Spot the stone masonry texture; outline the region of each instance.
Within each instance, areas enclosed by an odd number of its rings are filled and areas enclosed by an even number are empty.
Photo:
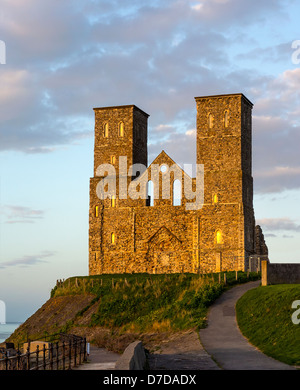
[[[90,180],[89,237],[89,275],[109,273],[139,273],[216,272],[230,270],[247,270],[249,265],[249,256],[268,255],[268,250],[260,227],[256,227],[253,205],[252,150],[252,103],[242,94],[195,97],[197,112],[197,130],[196,134],[197,152],[197,161],[204,169],[204,202],[201,208],[189,209],[185,206],[194,201],[189,197],[193,192],[202,190],[197,186],[197,179],[189,176],[163,150],[148,167],[147,157],[147,125],[149,115],[133,105],[95,108],[94,176]],[[124,190],[120,190],[121,184],[135,189],[135,197],[124,195]],[[176,180],[181,188],[181,200],[174,204]],[[147,189],[150,179],[154,184],[154,193],[151,200],[148,196]],[[137,167],[134,171],[128,171],[133,164],[141,164],[145,169]],[[101,185],[107,197],[103,199],[98,195]],[[116,179],[111,180],[111,166]],[[162,165],[167,167],[166,173],[161,169]]]

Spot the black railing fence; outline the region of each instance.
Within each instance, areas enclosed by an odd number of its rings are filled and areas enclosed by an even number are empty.
[[[5,350],[3,354],[5,356],[0,361],[0,370],[66,370],[74,368],[83,363],[87,360],[87,354],[86,349],[87,347],[86,338],[74,335],[66,334],[50,335],[51,342],[36,340],[30,340],[25,345],[25,351],[21,352],[19,347],[17,350]]]

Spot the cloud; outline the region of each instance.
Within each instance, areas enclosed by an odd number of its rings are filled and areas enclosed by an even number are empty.
[[[275,238],[278,236],[276,234],[270,233],[266,233],[268,234],[264,234],[264,237],[268,238],[269,237]]]
[[[72,145],[93,136],[94,120],[92,108],[112,105],[135,104],[150,114],[149,123],[149,160],[154,159],[163,148],[178,162],[195,163],[195,139],[192,132],[196,125],[195,96],[237,92],[242,92],[254,103],[253,118],[253,172],[255,193],[276,193],[289,189],[300,188],[298,149],[300,142],[300,68],[287,69],[274,76],[265,68],[257,69],[257,61],[291,65],[291,48],[286,39],[271,46],[260,44],[244,26],[252,28],[283,19],[286,5],[291,1],[270,0],[249,2],[245,0],[137,1],[124,2],[110,1],[77,1],[71,6],[61,2],[31,0],[25,4],[16,0],[3,2],[0,35],[7,37],[7,64],[1,68],[0,81],[0,151],[15,150],[27,153],[50,153],[67,145]]]
[[[203,94],[220,93],[220,84],[227,93],[234,87],[234,79],[228,73],[231,59],[227,49],[237,37],[228,33],[232,27],[232,21],[237,26],[246,22],[257,24],[257,15],[263,17],[274,15],[283,8],[280,1],[253,1],[250,6],[248,1],[204,1],[200,11],[196,1],[135,1],[126,2],[108,1],[78,1],[71,5],[61,2],[30,0],[27,4],[17,1],[3,1],[0,34],[7,37],[8,62],[0,76],[0,119],[0,150],[17,150],[29,153],[49,153],[64,145],[72,144],[92,135],[93,123],[92,107],[125,104],[136,104],[153,115],[152,129],[164,123],[173,123],[178,119],[191,117],[194,109],[193,97]]]
[[[2,207],[1,214],[3,214],[7,217],[6,223],[10,224],[23,223],[34,223],[38,220],[43,219],[44,215],[44,211],[42,210],[30,209],[32,208],[22,206],[6,205]]]
[[[300,77],[300,68],[285,71],[274,78],[265,78],[265,80],[261,80],[261,88],[256,82],[254,93],[253,126],[253,165],[254,187],[256,193],[264,193],[281,192],[287,189],[300,189],[300,172],[299,157],[300,131],[299,109],[300,101],[299,87]]]
[[[10,261],[4,262],[0,262],[0,268],[15,267],[25,267],[37,265],[41,263],[47,263],[48,261],[43,259],[53,256],[56,253],[49,251],[45,251],[38,255],[33,255],[23,256],[22,258],[18,258]]]
[[[287,231],[300,232],[300,224],[287,217],[283,217],[285,218],[269,218],[261,219],[257,220],[257,224],[261,226],[262,227],[264,231]]]
[[[246,0],[200,0],[191,2],[191,7],[198,16],[201,21],[208,23],[217,23],[223,27],[229,27],[231,23],[238,24],[248,24],[253,22],[253,18],[256,17],[257,21],[265,23],[270,15],[276,13],[278,16],[283,18],[285,15],[283,10],[284,4],[281,0],[266,0],[262,2],[258,0],[253,0],[250,2]]]

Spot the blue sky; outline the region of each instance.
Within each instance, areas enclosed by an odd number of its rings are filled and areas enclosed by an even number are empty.
[[[1,0],[0,17],[0,38],[6,45],[6,64],[0,64],[0,297],[7,304],[7,321],[23,321],[37,310],[47,299],[57,279],[88,274],[88,221],[89,179],[93,174],[93,153],[94,107],[128,104],[135,104],[149,114],[149,164],[163,148],[177,163],[195,163],[195,136],[196,116],[194,96],[228,93],[244,93],[253,103],[253,166],[255,215],[258,223],[263,227],[272,262],[300,262],[298,245],[300,236],[300,156],[300,65],[292,60],[298,56],[291,44],[300,38],[299,24],[300,4],[295,0],[192,0],[125,0],[115,1]]]

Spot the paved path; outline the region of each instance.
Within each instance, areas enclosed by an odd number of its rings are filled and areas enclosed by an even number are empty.
[[[201,343],[196,332],[188,332],[172,340],[166,340],[160,353],[152,353],[149,360],[150,370],[240,370],[294,370],[295,368],[275,360],[265,355],[249,343],[247,339],[242,335],[237,325],[235,314],[235,305],[238,299],[247,291],[260,285],[259,281],[244,284],[234,287],[222,294],[220,298],[211,306],[208,316],[208,327],[199,331]],[[91,346],[88,362],[77,367],[76,370],[114,370],[116,362],[121,356],[101,348]]]
[[[116,353],[108,351],[106,349],[93,346],[91,346],[90,349],[90,353],[87,360],[87,363],[81,364],[81,365],[77,367],[72,369],[73,370],[113,370],[115,367],[116,362],[120,357],[120,355]]]
[[[194,331],[189,331],[187,332],[171,338],[161,345],[161,351],[159,352],[150,354],[148,361],[150,370],[220,370],[219,366],[215,363],[204,349],[199,340],[199,335]]]
[[[222,294],[220,298],[211,306],[208,317],[208,327],[200,330],[200,340],[205,349],[208,353],[217,363],[223,370],[293,370],[295,368],[275,360],[265,355],[249,343],[245,337],[241,333],[236,322],[235,311],[235,305],[238,299],[247,291],[260,285],[260,281],[254,281],[234,287]]]

